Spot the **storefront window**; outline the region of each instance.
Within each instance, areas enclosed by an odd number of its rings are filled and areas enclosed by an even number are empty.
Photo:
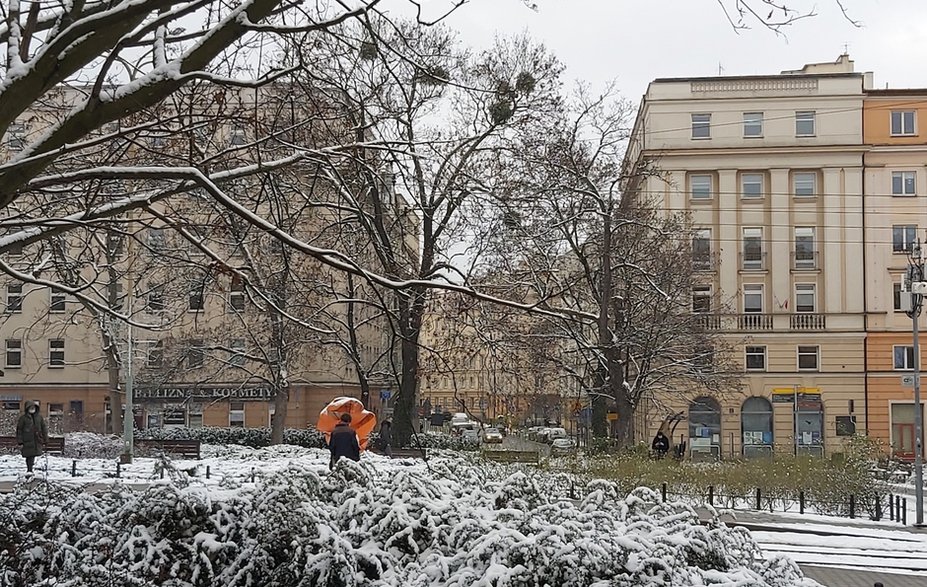
[[[698,397],[690,403],[688,412],[689,430],[690,453],[692,460],[720,459],[721,453],[721,413],[720,404],[712,397]]]
[[[760,397],[750,397],[742,404],[741,419],[743,451],[744,457],[748,458],[771,455],[773,446],[773,418],[772,405],[767,399]]]

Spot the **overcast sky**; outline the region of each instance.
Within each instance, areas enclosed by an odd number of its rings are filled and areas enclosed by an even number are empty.
[[[468,45],[479,48],[489,46],[495,34],[513,34],[524,30],[545,43],[567,66],[567,78],[587,80],[599,88],[614,78],[621,93],[636,103],[654,78],[717,75],[721,66],[724,75],[767,74],[800,67],[808,62],[834,61],[847,47],[858,71],[873,71],[876,87],[927,87],[927,0],[843,0],[850,15],[862,23],[859,29],[843,19],[835,0],[781,0],[806,12],[813,8],[819,16],[792,24],[781,37],[752,22],[750,30],[735,32],[729,24],[717,0],[536,0],[538,11],[531,11],[519,0],[471,0],[446,21]],[[432,13],[448,5],[451,0],[424,0],[425,9]],[[722,0],[730,7],[735,0]]]

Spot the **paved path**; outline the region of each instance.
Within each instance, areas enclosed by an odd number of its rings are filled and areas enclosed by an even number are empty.
[[[805,575],[817,581],[826,587],[872,587],[877,581],[882,583],[884,587],[927,587],[927,577],[883,572],[874,572],[842,569],[826,567],[819,567],[808,565],[800,565]]]

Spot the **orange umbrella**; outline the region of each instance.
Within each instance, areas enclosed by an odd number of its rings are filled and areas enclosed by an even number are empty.
[[[320,413],[317,425],[317,429],[323,433],[327,445],[331,433],[340,420],[342,414],[347,413],[351,415],[351,428],[355,430],[362,451],[366,449],[369,437],[376,425],[376,415],[369,411],[365,410],[361,401],[355,398],[347,397],[339,397],[331,401]]]

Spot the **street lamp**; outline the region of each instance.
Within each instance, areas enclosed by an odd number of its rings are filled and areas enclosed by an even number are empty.
[[[915,525],[920,526],[924,525],[923,492],[923,457],[922,436],[923,432],[922,409],[920,394],[920,360],[919,337],[919,317],[923,303],[923,294],[927,292],[927,284],[924,280],[924,261],[919,238],[913,246],[909,261],[908,272],[902,288],[910,292],[910,309],[905,312],[912,320],[913,347],[914,361],[914,408],[915,490],[916,512]]]

